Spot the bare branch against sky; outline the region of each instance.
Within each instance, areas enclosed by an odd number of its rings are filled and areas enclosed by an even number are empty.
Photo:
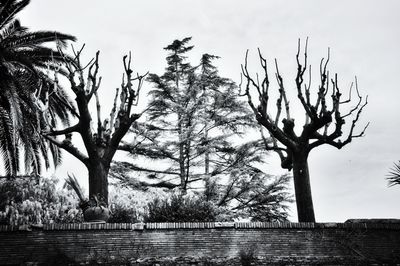
[[[120,83],[120,55],[132,50],[135,65],[141,67],[136,71],[161,73],[163,69],[164,47],[174,39],[192,36],[197,49],[190,55],[197,60],[202,53],[211,53],[221,57],[218,63],[221,75],[240,82],[240,66],[243,61],[246,50],[255,51],[259,47],[267,58],[279,60],[279,69],[287,84],[287,94],[296,97],[295,80],[297,40],[309,37],[309,61],[311,65],[319,65],[319,59],[326,55],[327,47],[331,48],[332,61],[329,66],[341,76],[342,87],[349,87],[356,74],[360,90],[369,97],[369,104],[359,123],[371,122],[365,137],[340,151],[330,148],[323,148],[310,156],[309,162],[313,172],[311,182],[314,189],[313,194],[318,221],[343,221],[349,218],[400,218],[398,203],[400,196],[400,187],[388,188],[385,176],[393,163],[399,159],[400,143],[400,105],[396,104],[400,96],[398,79],[400,72],[400,15],[400,1],[393,0],[381,1],[365,0],[313,1],[309,0],[295,1],[245,1],[213,0],[193,1],[177,0],[167,1],[161,0],[141,1],[125,0],[109,1],[103,0],[69,1],[35,0],[21,14],[21,22],[33,30],[44,29],[54,29],[77,36],[79,45],[85,43],[89,55],[101,50],[103,62],[99,70],[104,78],[100,97],[110,100],[105,109],[111,109],[115,83]],[[56,173],[66,178],[66,171],[79,164],[73,158],[65,156],[64,164]],[[271,163],[265,167],[275,173],[281,173],[278,157],[271,153]],[[294,109],[290,112],[294,118],[302,121],[305,116]],[[87,176],[86,170],[82,167],[82,171],[74,171],[76,176]],[[150,84],[144,84],[143,89],[149,89]],[[252,57],[257,58],[256,52]]]

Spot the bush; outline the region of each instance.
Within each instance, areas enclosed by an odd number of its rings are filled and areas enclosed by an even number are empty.
[[[82,213],[76,208],[77,204],[77,200],[74,196],[72,191],[64,190],[57,190],[56,187],[58,180],[54,178],[40,178],[37,182],[33,179],[26,179],[4,180],[0,181],[0,224],[4,224],[17,226],[27,224],[69,223],[82,221]]]
[[[134,223],[138,222],[138,215],[135,208],[123,206],[119,204],[113,204],[110,206],[111,214],[108,223]]]
[[[110,223],[130,223],[143,222],[144,218],[147,208],[147,202],[148,202],[154,199],[156,195],[160,195],[160,192],[149,190],[145,191],[138,191],[128,188],[113,184],[115,185],[110,186],[109,195],[109,206],[111,213],[111,215],[108,221]]]
[[[212,204],[212,203],[203,200],[194,196],[185,196],[173,194],[169,198],[159,199],[161,198],[156,198],[148,204],[148,211],[145,217],[145,222],[210,222],[216,220],[216,213]]]
[[[251,246],[240,250],[239,255],[240,261],[242,266],[247,266],[256,265],[257,259],[256,255],[257,251],[257,247],[254,245]]]

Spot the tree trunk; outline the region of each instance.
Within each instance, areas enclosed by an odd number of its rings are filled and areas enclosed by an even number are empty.
[[[209,175],[210,156],[209,144],[207,143],[206,147],[205,156],[205,174],[208,175]],[[205,130],[204,137],[207,142],[208,140],[208,130]]]
[[[106,165],[100,160],[96,161],[91,161],[90,165],[88,166],[89,178],[89,198],[95,195],[99,198],[103,200],[108,206],[108,175],[110,167],[109,165]]]
[[[184,193],[185,195],[186,191],[186,177],[185,158],[184,154],[185,150],[184,144],[182,142],[183,137],[182,139],[181,133],[179,139],[180,139],[179,148],[179,156],[180,182],[180,186],[183,194]]]
[[[312,198],[310,181],[308,165],[308,153],[293,153],[293,172],[295,192],[298,217],[298,222],[315,222],[315,218]]]

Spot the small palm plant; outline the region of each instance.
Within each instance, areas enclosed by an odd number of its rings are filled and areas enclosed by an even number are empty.
[[[396,162],[398,163],[394,163],[394,166],[391,168],[387,178],[388,182],[388,184],[390,187],[396,185],[400,185],[400,161]]]
[[[83,213],[84,220],[88,222],[104,222],[108,220],[109,216],[109,210],[106,203],[99,197],[93,194],[89,199],[84,196],[83,190],[75,176],[68,174],[68,178],[65,179],[66,185],[70,186],[75,192],[79,199],[79,207],[82,209]]]
[[[84,194],[83,190],[75,176],[75,175],[71,174],[73,175],[68,174],[68,178],[65,179],[65,184],[71,187],[75,192],[79,199],[79,206],[84,212],[90,205],[89,201],[84,195]]]

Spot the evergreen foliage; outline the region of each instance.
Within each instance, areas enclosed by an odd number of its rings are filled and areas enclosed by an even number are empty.
[[[259,140],[243,145],[234,145],[234,139],[243,135],[246,127],[255,127],[255,123],[251,123],[250,112],[243,102],[238,99],[238,88],[232,81],[220,77],[216,68],[211,62],[218,57],[207,54],[203,55],[200,64],[194,67],[186,61],[186,53],[194,47],[187,45],[191,38],[186,38],[182,40],[176,40],[170,45],[165,48],[169,53],[166,59],[167,63],[166,72],[161,76],[154,74],[150,74],[148,79],[156,88],[149,93],[151,97],[147,114],[146,123],[138,124],[131,130],[138,135],[133,143],[127,143],[126,148],[135,159],[141,156],[157,160],[168,161],[166,169],[154,169],[134,165],[130,168],[137,171],[150,172],[150,177],[162,177],[167,175],[179,178],[179,185],[184,192],[191,182],[203,180],[204,175],[215,176],[225,173],[227,169],[240,164],[245,166],[251,152],[247,151],[246,147],[263,145]],[[253,161],[261,161],[262,151],[256,148],[258,155],[253,157]],[[114,170],[122,164],[117,163]]]
[[[150,92],[150,102],[145,123],[137,123],[131,130],[135,135],[135,139],[130,143],[124,143],[124,149],[135,159],[150,159],[156,163],[138,165],[126,162],[115,162],[112,168],[112,176],[117,178],[124,184],[138,188],[151,186],[170,189],[179,188],[184,195],[189,189],[205,187],[206,193],[211,186],[216,195],[205,199],[218,208],[227,208],[239,213],[262,218],[261,210],[273,212],[284,220],[286,216],[286,207],[282,207],[290,200],[289,194],[284,191],[287,184],[287,178],[277,178],[279,185],[258,168],[264,163],[266,153],[264,146],[269,140],[260,136],[261,129],[252,118],[252,114],[246,104],[239,97],[239,89],[234,82],[219,75],[217,67],[212,63],[219,57],[204,53],[198,65],[192,66],[187,60],[187,53],[193,49],[189,44],[191,37],[180,40],[176,40],[165,48],[168,53],[166,60],[167,66],[163,75],[150,74],[148,79],[155,87]],[[130,171],[147,174],[151,182],[140,181],[136,178],[128,177]],[[282,189],[281,196],[272,201],[271,197],[276,197],[270,186],[274,182],[274,188]],[[242,137],[250,134],[261,137],[244,141]],[[273,203],[275,207],[269,206]]]
[[[211,222],[216,220],[216,213],[211,203],[192,196],[190,197],[176,194],[172,194],[170,198],[161,199],[157,198],[148,204],[148,212],[145,218],[145,222]]]

